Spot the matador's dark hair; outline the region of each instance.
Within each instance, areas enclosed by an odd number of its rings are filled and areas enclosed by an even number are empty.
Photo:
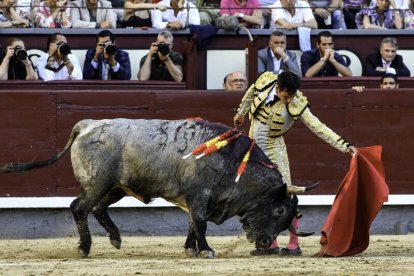
[[[301,86],[301,80],[299,76],[293,72],[291,71],[283,71],[278,75],[277,84],[280,90],[286,91],[289,95],[295,95],[298,89],[299,90]]]

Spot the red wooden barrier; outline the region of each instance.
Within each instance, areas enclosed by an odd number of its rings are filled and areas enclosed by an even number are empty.
[[[74,124],[81,119],[90,118],[94,119],[123,117],[128,118],[145,118],[174,119],[201,116],[211,121],[218,121],[231,125],[234,113],[244,93],[238,92],[187,90],[167,91],[157,90],[127,90],[105,91],[48,89],[30,91],[24,90],[0,91],[0,144],[0,163],[15,161],[22,162],[45,159],[62,149]],[[392,193],[396,194],[403,193],[414,194],[414,173],[411,169],[414,164],[414,120],[414,98],[410,89],[390,90],[368,89],[362,93],[353,93],[347,89],[305,89],[311,104],[313,113],[334,130],[357,146],[383,145],[383,160],[386,171],[386,177]],[[299,184],[309,181],[321,181],[321,185],[312,194],[334,194],[342,178],[347,170],[350,157],[337,151],[312,134],[302,123],[298,122],[286,136],[291,163],[293,182]],[[21,175],[0,175],[0,196],[75,196],[78,192],[78,187],[73,178],[68,154],[64,159],[47,168]]]

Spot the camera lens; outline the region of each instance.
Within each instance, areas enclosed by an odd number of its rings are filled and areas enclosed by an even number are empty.
[[[106,54],[113,56],[111,55],[115,55],[117,51],[116,47],[112,44],[109,44],[105,46],[105,53],[108,53]]]
[[[59,52],[64,56],[66,56],[70,54],[71,52],[70,46],[68,44],[64,43],[63,43],[59,45],[58,48]]]
[[[25,60],[27,57],[27,52],[25,50],[21,49],[16,49],[15,51],[15,55],[18,60]]]
[[[169,54],[170,50],[168,44],[164,43],[160,43],[156,46],[158,46],[158,50],[161,54],[165,56]]]

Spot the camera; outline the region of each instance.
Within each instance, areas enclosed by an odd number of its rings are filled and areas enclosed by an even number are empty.
[[[59,51],[61,55],[66,56],[70,54],[71,52],[70,46],[67,43],[63,42],[59,42],[58,44],[57,42],[58,51]]]
[[[19,46],[16,46],[14,49],[15,53],[14,51],[14,57],[18,60],[24,60],[26,59],[28,55],[26,51]]]
[[[103,46],[104,48],[105,53],[111,56],[116,54],[117,50],[114,44],[111,44],[113,43],[109,41],[104,43],[99,43],[99,46]]]
[[[170,49],[168,44],[163,42],[159,42],[161,43],[158,43],[157,48],[158,46],[158,50],[162,55],[166,56],[170,53]]]

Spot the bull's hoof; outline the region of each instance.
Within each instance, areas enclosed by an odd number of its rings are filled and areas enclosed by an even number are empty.
[[[256,256],[273,255],[278,255],[279,253],[279,247],[275,247],[277,248],[257,248],[249,253],[251,254],[249,255]]]
[[[200,251],[198,255],[199,257],[203,258],[207,258],[211,259],[215,258],[216,255],[213,249],[212,251],[205,250],[201,251]]]
[[[84,258],[88,257],[89,253],[89,250],[85,250],[80,247],[78,247],[78,252],[80,256],[80,257]]]
[[[196,250],[192,248],[185,248],[185,255],[189,257],[197,257],[197,250]]]
[[[118,249],[122,248],[121,247],[121,240],[115,239],[110,239],[110,241],[111,245]]]

